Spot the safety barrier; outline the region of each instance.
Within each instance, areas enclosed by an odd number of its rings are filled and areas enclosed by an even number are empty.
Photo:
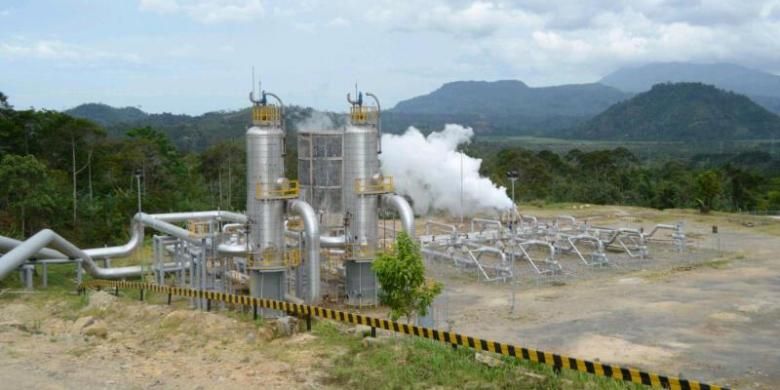
[[[140,289],[141,300],[145,290],[158,293],[168,293],[168,304],[173,296],[179,296],[203,299],[207,300],[209,309],[212,301],[241,305],[252,306],[256,315],[258,307],[281,311],[306,319],[308,324],[312,316],[327,319],[359,325],[371,326],[373,335],[376,328],[429,339],[448,344],[467,347],[480,351],[490,352],[547,365],[557,369],[564,368],[595,375],[658,388],[677,390],[728,390],[727,387],[702,383],[697,381],[661,375],[630,368],[579,359],[523,347],[420,326],[411,325],[373,317],[316,306],[213,291],[208,291],[138,282],[99,280],[91,280],[79,285],[79,292],[83,293],[86,288],[116,288],[125,288]]]

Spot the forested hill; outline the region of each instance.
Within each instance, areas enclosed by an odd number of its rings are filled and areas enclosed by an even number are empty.
[[[583,125],[571,130],[568,134],[571,138],[582,139],[670,141],[681,140],[699,140],[769,139],[780,136],[780,118],[752,101],[746,96],[724,91],[712,86],[699,83],[667,83],[653,86],[651,90],[636,96],[629,100],[616,104]]]
[[[121,137],[134,128],[150,127],[160,131],[169,137],[180,150],[187,151],[201,151],[224,140],[242,137],[250,123],[251,115],[249,108],[233,111],[225,111],[211,112],[195,116],[168,113],[150,114],[131,107],[117,108],[102,104],[91,104],[80,105],[64,112],[69,115],[93,121],[102,125],[110,137]],[[314,109],[296,106],[285,106],[285,120],[289,130],[294,131],[309,118],[318,116]],[[337,124],[341,121],[339,115],[332,113],[320,113]]]
[[[755,102],[771,111],[780,114],[780,76],[771,73],[734,64],[723,63],[705,64],[673,62],[669,63],[652,63],[637,67],[626,67],[618,70],[604,77],[599,82],[626,92],[639,93],[650,90],[653,85],[670,82],[699,82],[715,86],[722,89],[746,95]]]
[[[132,107],[117,108],[101,103],[86,103],[66,111],[67,114],[79,118],[88,119],[101,125],[106,126],[132,122],[144,119],[149,115],[138,108]]]
[[[505,134],[509,135],[528,134],[546,135],[582,122],[601,112],[613,104],[632,96],[613,88],[598,84],[565,85],[539,88],[530,87],[518,80],[502,80],[493,82],[479,81],[460,81],[448,83],[428,94],[401,101],[384,115],[383,127],[389,131],[401,131],[411,125],[426,130],[438,130],[446,123],[456,122],[473,127],[477,133]]]

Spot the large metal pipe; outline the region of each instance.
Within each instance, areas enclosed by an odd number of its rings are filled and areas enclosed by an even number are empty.
[[[399,213],[403,229],[410,237],[415,238],[415,224],[414,213],[411,207],[404,197],[400,195],[392,193],[382,195],[382,202],[394,208]]]
[[[89,255],[50,229],[45,229],[40,231],[6,254],[0,257],[0,279],[4,278],[11,272],[23,264],[42,249],[49,246],[74,259],[81,258],[83,266],[88,273],[98,278],[107,279],[115,279],[141,275],[143,271],[142,266],[137,266],[113,268],[102,268],[98,266]]]
[[[148,214],[156,219],[168,222],[179,222],[191,220],[211,220],[224,221],[245,224],[247,221],[247,216],[239,213],[219,210],[212,211],[200,211],[182,212],[166,213]]]
[[[34,254],[31,258],[40,259],[66,259],[67,257],[61,253],[52,249],[44,248]],[[0,252],[6,253],[12,250],[23,243],[23,241],[18,240],[4,236],[0,236]]]
[[[307,262],[309,282],[308,296],[305,298],[308,303],[316,303],[320,297],[320,238],[318,221],[317,216],[312,207],[307,203],[296,199],[288,201],[288,207],[289,211],[300,216],[304,224],[305,240],[305,244],[307,252]]]

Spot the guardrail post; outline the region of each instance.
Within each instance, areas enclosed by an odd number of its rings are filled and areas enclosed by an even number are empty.
[[[371,330],[370,334],[372,338],[376,338],[376,328],[372,326],[371,329]]]
[[[258,310],[257,305],[254,301],[252,305],[253,307],[253,319],[256,321],[258,318]]]
[[[168,293],[167,304],[170,305],[171,305],[172,299],[172,293],[169,289]]]
[[[210,312],[211,306],[211,299],[206,298],[208,299],[206,299],[206,304],[207,312]]]
[[[144,290],[142,287],[140,290],[140,300],[143,301],[144,299]]]
[[[118,297],[119,295],[119,289],[118,285],[119,284],[115,285],[115,293],[114,295]]]
[[[311,314],[307,314],[305,318],[306,322],[306,327],[307,331],[311,331],[312,327],[312,321]]]

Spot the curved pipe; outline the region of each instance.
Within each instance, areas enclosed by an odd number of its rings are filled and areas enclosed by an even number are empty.
[[[477,253],[477,260],[479,260],[484,253],[493,253],[499,255],[503,264],[507,264],[506,256],[504,252],[497,248],[485,246],[475,249],[471,250],[472,253]]]
[[[59,252],[48,248],[43,248],[32,256],[30,258],[41,259],[66,259],[68,257]],[[0,236],[0,251],[8,253],[7,252],[12,250],[23,243],[23,241],[18,240],[4,236]]]
[[[403,229],[411,238],[415,237],[414,213],[411,207],[404,197],[400,195],[392,193],[381,195],[382,202],[394,208],[399,214],[402,224]]]
[[[222,231],[224,233],[226,233],[237,230],[245,226],[245,224],[237,223],[229,223],[224,225],[223,224]]]
[[[307,251],[309,286],[308,295],[305,300],[311,303],[318,302],[320,295],[320,238],[318,220],[317,215],[309,204],[300,200],[294,199],[288,202],[288,207],[289,211],[300,216],[303,221],[306,240],[305,242]]]
[[[457,234],[457,228],[453,225],[438,222],[430,220],[426,220],[426,225],[425,223],[426,231],[426,235],[430,235],[431,231],[430,227],[435,226],[448,229],[449,230],[451,234]]]
[[[375,102],[377,106],[377,133],[378,149],[377,153],[380,154],[382,153],[382,147],[381,140],[382,134],[380,116],[381,118],[381,106],[378,98],[372,93],[366,91],[366,96],[371,97]]]
[[[475,232],[475,226],[478,225],[486,226],[487,225],[493,225],[497,226],[499,230],[502,230],[502,225],[500,221],[496,220],[477,218],[473,218],[471,222],[471,232]]]
[[[89,274],[97,278],[110,279],[115,279],[141,275],[143,272],[142,266],[136,266],[113,268],[102,268],[98,266],[89,255],[50,229],[45,229],[40,231],[6,254],[0,257],[0,279],[3,279],[7,274],[20,266],[28,259],[40,251],[40,250],[49,246],[72,258],[78,258],[82,259],[82,265]]]

